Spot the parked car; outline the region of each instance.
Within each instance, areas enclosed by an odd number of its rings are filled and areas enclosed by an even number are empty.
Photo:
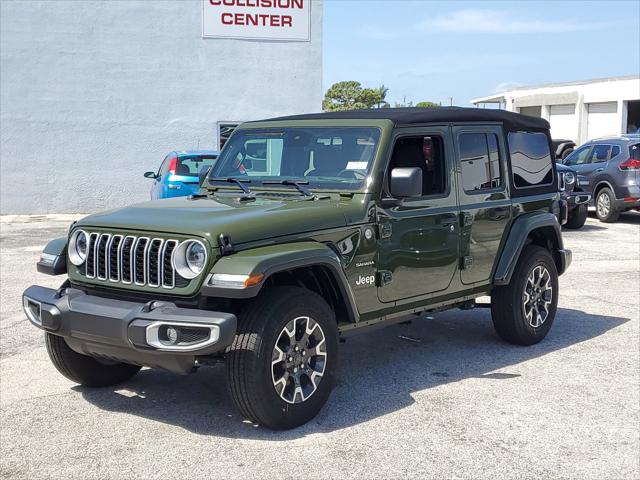
[[[577,145],[572,140],[564,139],[553,139],[552,142],[554,150],[555,156],[558,160],[562,160],[572,153]]]
[[[566,204],[567,212],[562,217],[564,222],[563,227],[571,229],[580,229],[585,223],[588,216],[588,203],[592,196],[584,191],[580,185],[581,180],[584,184],[584,179],[574,170],[570,167],[559,163],[555,165],[558,173],[558,188],[561,198]]]
[[[153,183],[151,189],[151,200],[173,197],[192,195],[198,193],[199,189],[199,171],[205,167],[211,167],[215,162],[218,156],[218,152],[214,151],[200,150],[192,151],[175,151],[171,152],[166,156],[157,172],[149,171],[144,173],[144,177],[153,179]]]
[[[201,192],[193,197],[146,203],[85,217],[72,225],[66,237],[48,243],[37,266],[40,272],[68,277],[59,289],[32,285],[23,294],[24,313],[35,326],[42,329],[50,360],[63,376],[88,387],[104,387],[131,379],[143,365],[185,374],[223,361],[229,394],[244,418],[273,429],[293,428],[313,419],[328,399],[335,379],[339,338],[376,327],[418,318],[425,313],[455,308],[474,308],[476,298],[489,295],[493,324],[500,338],[517,345],[533,345],[544,339],[554,323],[559,298],[558,277],[571,265],[571,251],[564,248],[558,218],[558,189],[548,121],[501,110],[446,107],[347,111],[295,116],[241,124],[230,138],[211,172],[204,177]],[[385,345],[371,345],[372,356],[385,349]],[[375,402],[376,386],[370,385],[370,397]]]
[[[617,220],[621,212],[640,208],[640,135],[625,135],[620,137],[612,137],[599,139],[588,142],[566,157],[563,163],[576,171],[579,176],[578,186],[592,195],[592,202],[595,206],[597,217],[603,222],[613,222]]]

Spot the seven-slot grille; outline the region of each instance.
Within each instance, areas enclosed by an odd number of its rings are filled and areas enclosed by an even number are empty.
[[[171,256],[174,250],[179,244],[179,240],[131,236],[93,232],[89,234],[87,257],[85,263],[85,277],[101,280],[142,286],[172,288],[185,286],[190,282],[176,275],[171,260]]]

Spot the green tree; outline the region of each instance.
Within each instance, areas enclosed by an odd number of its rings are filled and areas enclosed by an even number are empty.
[[[414,106],[418,107],[425,108],[435,108],[441,106],[437,103],[436,103],[428,101],[421,101],[423,102],[419,102]]]
[[[323,102],[323,110],[328,111],[336,111],[360,109],[368,109],[381,104],[386,103],[381,95],[383,93],[379,87],[378,89],[364,88],[358,81],[344,81],[333,84],[326,92]],[[387,95],[385,90],[384,95]]]

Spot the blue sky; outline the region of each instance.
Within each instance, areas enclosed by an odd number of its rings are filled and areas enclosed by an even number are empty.
[[[457,2],[386,0],[324,0],[323,79],[324,89],[340,80],[356,80],[367,86],[375,87],[383,84],[390,88],[388,99],[392,102],[406,100],[418,101],[427,100],[448,104],[451,96],[455,105],[467,106],[470,99],[487,95],[515,86],[588,79],[640,73],[640,1],[607,1],[595,2],[561,1],[527,2],[506,1],[492,2],[477,1]]]

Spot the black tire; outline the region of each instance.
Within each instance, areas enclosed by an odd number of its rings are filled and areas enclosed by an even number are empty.
[[[598,193],[595,200],[596,214],[599,220],[604,223],[612,223],[618,220],[620,212],[615,210],[615,196],[609,187],[603,187]],[[608,204],[608,209],[599,203]]]
[[[580,229],[585,223],[587,219],[588,215],[588,208],[586,204],[582,204],[577,206],[569,213],[569,217],[564,227],[570,229]]]
[[[575,150],[572,148],[567,148],[561,153],[561,157],[559,157],[563,160]]]
[[[546,336],[552,325],[556,314],[558,297],[558,276],[555,263],[549,251],[539,246],[529,245],[524,248],[519,258],[514,272],[508,285],[496,287],[492,290],[491,303],[491,308],[493,324],[499,336],[507,342],[519,345],[532,345],[538,343]],[[526,316],[524,302],[528,278],[537,267],[541,267],[547,271],[549,275],[548,279],[552,290],[550,304],[547,309],[547,315],[540,325],[534,326]]]
[[[241,312],[236,337],[226,353],[226,383],[231,398],[244,417],[255,423],[274,430],[290,429],[302,425],[316,416],[328,399],[334,383],[334,374],[337,362],[338,334],[334,313],[322,297],[306,289],[295,287],[274,287],[265,291]],[[308,316],[320,326],[325,339],[326,352],[323,374],[313,393],[299,403],[289,403],[282,398],[274,384],[272,360],[278,340],[282,338],[283,329],[295,319]],[[297,400],[297,392],[292,400]]]
[[[80,354],[71,349],[63,338],[49,333],[45,333],[45,342],[48,354],[53,364],[60,373],[70,380],[87,387],[106,387],[123,382],[131,378],[140,370],[140,366],[123,363],[111,362],[101,362],[92,357]]]

